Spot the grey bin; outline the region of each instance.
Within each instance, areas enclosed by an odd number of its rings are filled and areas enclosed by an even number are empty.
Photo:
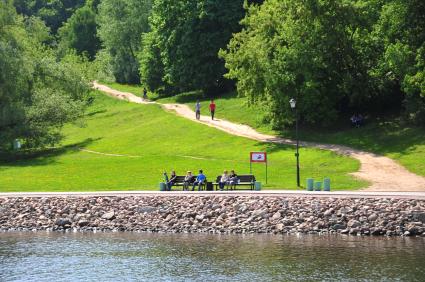
[[[315,191],[321,191],[322,184],[323,183],[319,181],[314,183],[316,184],[314,185],[315,187]]]
[[[307,191],[313,191],[314,181],[312,178],[308,178],[306,182]]]
[[[20,140],[16,139],[13,141],[13,148],[14,150],[18,150],[21,149],[21,144]]]
[[[160,191],[166,191],[166,183],[162,182],[160,184],[159,182],[159,187]]]
[[[324,191],[330,191],[330,178],[324,178]]]
[[[254,185],[256,191],[260,191],[262,186],[262,183],[260,182],[255,182]]]

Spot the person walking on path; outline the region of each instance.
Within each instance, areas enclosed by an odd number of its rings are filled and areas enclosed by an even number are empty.
[[[199,120],[200,120],[200,113],[201,105],[198,99],[195,106],[196,119]]]
[[[143,99],[147,100],[148,99],[147,95],[147,91],[146,88],[143,88]]]
[[[214,116],[216,107],[216,103],[215,105],[214,100],[211,100],[211,102],[209,106],[210,111],[212,120],[214,120]]]

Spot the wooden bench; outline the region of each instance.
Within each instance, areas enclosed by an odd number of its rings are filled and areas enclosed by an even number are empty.
[[[238,181],[239,182],[231,184],[226,184],[225,186],[227,191],[230,187],[231,190],[236,189],[237,186],[249,186],[250,190],[254,190],[255,186],[255,180],[256,182],[255,176],[250,174],[250,175],[237,175]],[[218,177],[217,175],[216,182],[212,184],[215,185],[215,189],[218,190],[219,188],[219,183],[221,179],[221,175],[219,175]]]
[[[176,176],[176,181],[175,179],[173,186],[171,187],[184,187],[184,182],[185,176]],[[190,182],[189,183],[188,189],[191,190],[193,186],[193,184],[196,180],[196,176],[193,176]],[[201,190],[204,189],[205,189],[206,181],[201,185]]]

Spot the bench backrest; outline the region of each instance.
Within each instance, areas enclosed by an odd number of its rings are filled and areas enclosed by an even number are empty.
[[[175,182],[178,183],[183,183],[185,179],[185,176],[176,176],[176,178]],[[195,177],[192,178],[195,179]]]
[[[253,175],[238,175],[238,178],[240,182],[248,182],[250,183],[255,182],[255,176]]]
[[[243,182],[246,183],[246,182],[250,183],[255,182],[255,176],[253,175],[238,175],[239,182]],[[216,181],[217,183],[220,182],[221,178],[221,175],[219,175],[218,177],[217,175]]]
[[[255,176],[253,175],[238,175],[239,182],[242,182],[246,183],[246,182],[250,183],[255,182]],[[184,182],[185,176],[177,176],[175,182],[176,183],[182,183]],[[221,175],[219,175],[218,177],[217,175],[216,181],[217,183],[220,182],[221,178]],[[193,176],[191,183],[192,181],[193,183],[196,179],[196,176]]]

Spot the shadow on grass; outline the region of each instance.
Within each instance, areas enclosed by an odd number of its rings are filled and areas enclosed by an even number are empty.
[[[0,152],[0,165],[5,165],[15,167],[42,166],[48,165],[56,163],[55,157],[71,152],[79,151],[79,149],[89,145],[94,142],[99,140],[102,138],[91,139],[93,138],[89,138],[81,142],[72,144],[56,148],[50,148],[41,150],[33,151],[22,151],[15,153],[10,153]]]
[[[259,142],[255,144],[256,146],[263,147],[263,150],[267,152],[268,154],[273,153],[285,151],[294,151],[295,153],[295,146],[283,144],[275,143],[271,143]]]
[[[86,116],[90,117],[93,116],[104,113],[108,112],[107,111],[106,109],[102,110],[99,110],[91,112],[86,114]]]
[[[187,92],[179,94],[174,96],[162,97],[160,99],[164,98],[167,99],[172,99],[177,103],[187,104],[188,103],[194,103],[198,100],[202,102],[206,102],[212,100],[210,99],[218,100],[218,99],[222,100],[226,100],[233,99],[238,97],[236,92],[230,92],[210,97],[206,97],[203,93],[202,91],[190,91],[192,92]]]
[[[320,129],[309,127],[300,126],[299,131],[300,140],[332,144],[339,144],[348,146],[354,148],[375,153],[382,155],[394,153],[398,153],[402,155],[410,154],[418,145],[425,145],[425,128],[405,126],[398,121],[377,120],[359,128],[354,128],[347,126],[330,129]],[[282,137],[295,139],[295,130],[288,129],[278,134]]]

